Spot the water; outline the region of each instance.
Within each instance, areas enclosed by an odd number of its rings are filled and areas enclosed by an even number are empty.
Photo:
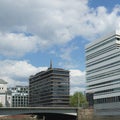
[[[23,116],[17,115],[19,116],[10,116],[4,117],[0,117],[0,120],[76,120],[76,117],[65,116],[61,115],[57,116],[59,115],[55,116],[51,115],[47,115],[45,118],[45,116],[41,116],[37,117],[38,116],[32,116],[32,118],[29,114],[29,116]]]

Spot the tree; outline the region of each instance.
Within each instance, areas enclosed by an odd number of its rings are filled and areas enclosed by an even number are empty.
[[[0,107],[3,107],[3,105],[4,104],[0,103]]]
[[[85,95],[81,92],[76,92],[71,96],[70,97],[70,106],[73,107],[86,107],[88,105]]]

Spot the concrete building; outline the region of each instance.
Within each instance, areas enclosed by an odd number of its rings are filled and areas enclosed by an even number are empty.
[[[86,46],[86,71],[87,89],[87,94],[93,94],[94,106],[96,114],[103,115],[120,115],[120,73],[120,32],[116,31],[106,36],[105,37],[91,43]]]
[[[3,107],[11,107],[11,94],[7,89],[7,82],[1,79],[0,80],[0,103],[1,103]]]
[[[69,71],[67,70],[62,69],[58,68],[52,68],[52,63],[49,68],[45,71],[40,72],[32,76],[30,76],[29,81],[29,106],[35,107],[42,106],[69,106]]]
[[[11,106],[14,107],[28,107],[28,101],[29,91],[28,86],[15,86],[17,87],[13,87],[9,88],[9,91],[11,91],[12,101],[11,102]]]

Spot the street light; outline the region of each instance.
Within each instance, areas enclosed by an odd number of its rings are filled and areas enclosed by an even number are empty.
[[[79,97],[79,91],[78,94],[78,108],[80,103],[80,97],[79,99],[80,95]]]

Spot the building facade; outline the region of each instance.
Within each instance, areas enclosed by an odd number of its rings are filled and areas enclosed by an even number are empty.
[[[32,76],[30,76],[29,81],[29,106],[34,107],[49,106],[53,107],[51,106],[69,106],[69,71],[67,70],[56,68],[52,68],[52,66],[45,71],[40,72]]]
[[[87,87],[87,91],[85,91],[89,94],[93,94],[94,106],[96,114],[103,115],[120,115],[120,73],[120,32],[117,31],[112,33],[107,36],[96,41],[94,41],[86,46],[86,73]]]
[[[7,82],[1,79],[0,80],[0,102],[2,105],[2,107],[11,107],[11,94],[7,89]]]
[[[9,91],[11,91],[11,95],[12,99],[11,104],[12,107],[28,107],[28,100],[29,94],[29,90],[28,86],[15,86],[17,87],[13,87],[9,88]]]

